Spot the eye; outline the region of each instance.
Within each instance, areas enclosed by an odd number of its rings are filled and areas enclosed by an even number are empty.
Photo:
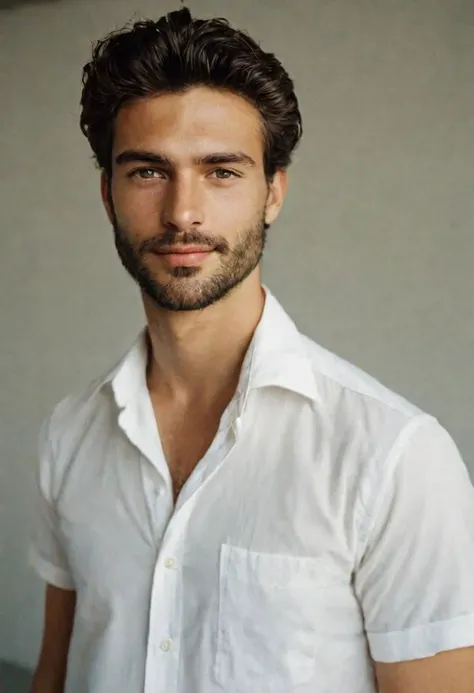
[[[162,173],[156,169],[150,168],[145,168],[141,167],[132,171],[127,175],[131,178],[137,178],[143,180],[148,180],[156,178],[162,178]]]
[[[237,173],[231,170],[220,168],[214,170],[212,175],[214,175],[217,179],[222,180],[228,180],[234,177],[240,177]]]

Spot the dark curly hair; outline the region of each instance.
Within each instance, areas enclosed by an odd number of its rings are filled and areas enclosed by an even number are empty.
[[[243,32],[232,28],[226,19],[193,19],[187,7],[167,14],[155,22],[150,20],[136,22],[132,27],[113,32],[94,46],[92,60],[83,69],[80,127],[90,144],[99,167],[110,177],[114,122],[115,118],[122,105],[135,99],[162,93],[181,92],[198,85],[230,91],[243,97],[260,112],[265,132],[264,164],[265,175],[271,180],[277,170],[287,168],[291,161],[291,156],[302,135],[302,122],[292,80],[274,54],[264,52],[255,41]]]

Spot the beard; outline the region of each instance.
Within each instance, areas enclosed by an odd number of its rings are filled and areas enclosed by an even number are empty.
[[[248,277],[259,264],[265,247],[269,225],[265,223],[263,212],[255,225],[240,234],[235,244],[232,248],[223,237],[210,237],[197,231],[179,232],[168,230],[139,244],[134,243],[126,230],[120,226],[112,206],[115,246],[123,266],[145,295],[149,297],[158,307],[171,311],[192,311],[201,310],[221,300]],[[160,248],[172,245],[200,245],[205,250],[212,249],[221,256],[220,266],[212,276],[202,278],[198,276],[201,271],[199,267],[171,267],[167,270],[170,277],[169,281],[164,280],[160,281],[146,263],[146,255],[151,252],[157,252]]]

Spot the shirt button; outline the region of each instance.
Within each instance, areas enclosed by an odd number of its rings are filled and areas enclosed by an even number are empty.
[[[161,642],[160,647],[162,651],[167,652],[171,649],[171,644],[172,644],[171,640],[167,639],[166,639]]]
[[[167,558],[165,562],[165,567],[169,569],[171,569],[175,567],[175,559],[171,558]]]

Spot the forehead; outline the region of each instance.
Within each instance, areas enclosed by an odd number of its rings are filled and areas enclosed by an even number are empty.
[[[243,98],[233,93],[200,87],[181,93],[164,94],[131,102],[123,106],[118,113],[115,124],[114,152],[131,149],[157,150],[179,158],[188,155],[204,154],[210,151],[243,151],[258,160],[262,157],[264,138],[261,117],[257,110]]]

